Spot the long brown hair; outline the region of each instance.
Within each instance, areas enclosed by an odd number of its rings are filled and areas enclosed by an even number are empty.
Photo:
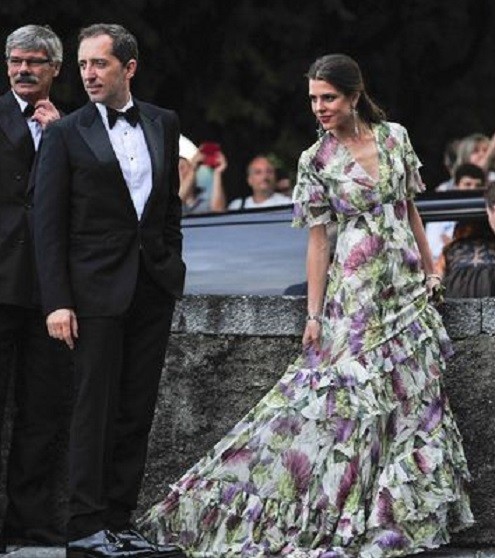
[[[322,80],[330,84],[347,96],[349,96],[355,93],[360,93],[359,98],[356,108],[360,117],[367,123],[378,123],[386,119],[386,114],[370,97],[366,91],[360,68],[356,61],[349,56],[342,54],[329,54],[316,59],[310,67],[306,75],[307,79]]]

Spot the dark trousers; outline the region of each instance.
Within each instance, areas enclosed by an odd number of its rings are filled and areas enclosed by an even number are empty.
[[[0,419],[3,423],[9,375],[14,372],[14,395],[15,411],[6,480],[8,502],[2,536],[7,540],[21,540],[49,544],[59,544],[65,539],[64,518],[61,513],[60,494],[56,489],[61,463],[60,456],[66,435],[70,413],[72,376],[71,355],[66,346],[48,336],[44,318],[40,311],[11,305],[0,305]]]
[[[156,285],[141,264],[135,293],[129,310],[123,316],[79,319],[79,336],[75,350],[75,371],[76,393],[69,443],[69,473],[70,515],[68,527],[68,540],[75,540],[104,528],[119,530],[129,526],[132,511],[136,508],[146,457],[148,437],[153,419],[159,384],[175,304],[175,300]]]

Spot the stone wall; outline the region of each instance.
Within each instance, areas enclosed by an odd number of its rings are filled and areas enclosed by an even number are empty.
[[[300,351],[300,338],[304,324],[305,299],[296,297],[188,296],[178,304],[161,384],[155,419],[150,439],[148,459],[138,511],[138,516],[167,492],[169,483],[181,475],[217,441],[271,388]],[[495,393],[495,299],[484,300],[448,301],[443,310],[445,323],[455,345],[456,355],[450,362],[445,378],[445,384],[465,442],[465,447],[473,479],[471,489],[473,509],[477,522],[475,527],[456,536],[455,544],[467,546],[495,545]],[[64,505],[63,489],[65,480],[58,466],[58,492],[62,509]],[[59,454],[59,462],[63,461],[63,440]]]

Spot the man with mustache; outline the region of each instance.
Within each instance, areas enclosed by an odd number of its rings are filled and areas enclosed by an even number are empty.
[[[185,267],[182,260],[181,205],[179,196],[178,157],[179,124],[176,113],[135,99],[129,89],[138,65],[137,39],[120,25],[96,24],[81,30],[79,37],[78,64],[89,103],[48,128],[40,154],[35,197],[35,239],[42,300],[50,335],[73,348],[76,392],[69,441],[69,510],[67,558],[151,558],[184,556],[176,547],[153,545],[131,527],[131,515],[136,506],[146,458],[148,435],[151,427],[176,296],[182,295]]]
[[[49,98],[53,79],[59,74],[63,53],[61,41],[51,28],[27,24],[7,36],[5,50],[7,69],[11,89],[0,98],[0,426],[3,421],[9,377],[14,369],[16,410],[7,473],[8,504],[2,534],[3,543],[58,545],[64,538],[53,496],[51,452],[63,426],[64,406],[69,398],[70,366],[69,351],[59,345],[48,335],[39,303],[31,229],[36,154],[44,131],[48,125],[60,118],[60,113]]]

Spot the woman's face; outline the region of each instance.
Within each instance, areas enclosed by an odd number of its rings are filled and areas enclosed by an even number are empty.
[[[331,84],[323,80],[309,79],[309,95],[312,111],[325,131],[332,131],[345,129],[353,125],[351,109],[353,105],[353,101],[357,101],[357,94],[351,97],[345,95]]]
[[[488,150],[489,144],[488,140],[479,140],[475,145],[472,153],[469,158],[469,162],[479,166],[483,166],[485,159],[486,154]]]

